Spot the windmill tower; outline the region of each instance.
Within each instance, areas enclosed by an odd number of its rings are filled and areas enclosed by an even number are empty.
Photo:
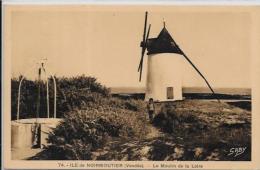
[[[186,60],[197,72],[204,80],[214,96],[216,94],[206,79],[198,69],[187,56],[178,45],[174,40],[166,28],[165,23],[164,24],[162,30],[156,38],[149,38],[150,29],[152,28],[150,23],[147,32],[147,20],[148,12],[145,12],[145,18],[143,38],[140,45],[142,49],[141,54],[141,59],[139,65],[138,70],[140,74],[139,81],[141,81],[142,76],[143,60],[145,52],[147,49],[148,61],[148,65],[146,87],[145,100],[152,98],[156,101],[170,101],[181,100],[183,99],[182,90],[182,81],[183,65]]]

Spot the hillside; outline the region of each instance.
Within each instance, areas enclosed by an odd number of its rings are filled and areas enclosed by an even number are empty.
[[[146,132],[144,136],[139,136],[135,135],[130,137],[122,136],[112,136],[107,140],[105,144],[90,151],[90,156],[86,159],[97,160],[163,160],[167,161],[174,160],[220,160],[224,161],[233,160],[251,160],[251,112],[224,103],[220,103],[212,101],[187,100],[174,103],[160,104],[156,104],[157,110],[157,114],[152,125],[149,122],[147,117],[145,121],[142,121],[142,130]],[[53,158],[51,155],[56,154],[48,149],[46,150],[31,159],[60,159],[57,157]],[[245,152],[239,156],[229,155],[231,148],[235,148],[238,147],[246,147]],[[145,116],[145,112],[139,113]],[[80,159],[84,159],[82,156]]]
[[[183,160],[187,161],[198,160],[219,160],[223,161],[236,160],[251,160],[251,101],[226,101],[218,102],[214,100],[208,100],[188,99],[181,101],[161,103],[156,103],[156,114],[152,123],[148,122],[148,117],[146,109],[146,103],[141,99],[129,97],[125,98],[119,97],[113,97],[107,88],[97,82],[95,78],[81,76],[72,78],[57,78],[58,86],[58,97],[57,104],[58,116],[63,119],[62,123],[49,135],[49,144],[39,153],[31,157],[24,159],[45,160],[164,160],[168,161],[177,160]],[[22,96],[22,105],[23,107],[21,116],[25,118],[34,116],[30,104],[34,107],[32,90],[35,90],[36,84],[31,81],[26,81],[27,85],[23,87],[26,93]],[[13,117],[15,117],[16,100],[17,80],[12,80],[12,109]],[[231,154],[232,148],[240,148],[242,147],[246,148],[244,153],[237,155]],[[40,116],[44,117],[44,107],[42,107],[42,114]]]

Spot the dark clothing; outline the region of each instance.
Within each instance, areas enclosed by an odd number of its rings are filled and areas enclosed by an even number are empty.
[[[147,106],[149,118],[151,122],[153,119],[155,108],[154,104],[152,101],[151,103],[149,102]]]
[[[148,112],[150,121],[154,120],[153,119],[154,111],[150,111]]]

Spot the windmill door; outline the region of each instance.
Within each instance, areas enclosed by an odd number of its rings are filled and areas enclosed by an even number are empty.
[[[174,97],[173,91],[173,87],[167,87],[167,99],[173,99]]]

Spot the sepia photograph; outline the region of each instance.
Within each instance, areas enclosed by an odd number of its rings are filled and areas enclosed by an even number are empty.
[[[4,9],[5,29],[4,34],[5,64],[6,68],[4,80],[8,82],[5,87],[5,99],[8,112],[3,112],[7,145],[10,161],[36,162],[41,161],[113,161],[118,163],[132,161],[139,163],[135,165],[123,165],[115,168],[143,168],[142,162],[164,161],[157,167],[154,163],[152,168],[178,168],[171,162],[194,161],[198,164],[182,165],[186,168],[204,168],[200,162],[249,162],[253,161],[252,128],[253,59],[256,53],[252,50],[257,49],[252,31],[256,21],[251,12],[260,9],[251,7],[195,6],[158,6],[146,7],[141,5],[123,6],[67,5],[6,5]],[[57,168],[75,168],[72,164],[58,163]],[[75,165],[76,168],[90,168],[84,163]],[[91,168],[107,168],[102,164],[97,164]]]

